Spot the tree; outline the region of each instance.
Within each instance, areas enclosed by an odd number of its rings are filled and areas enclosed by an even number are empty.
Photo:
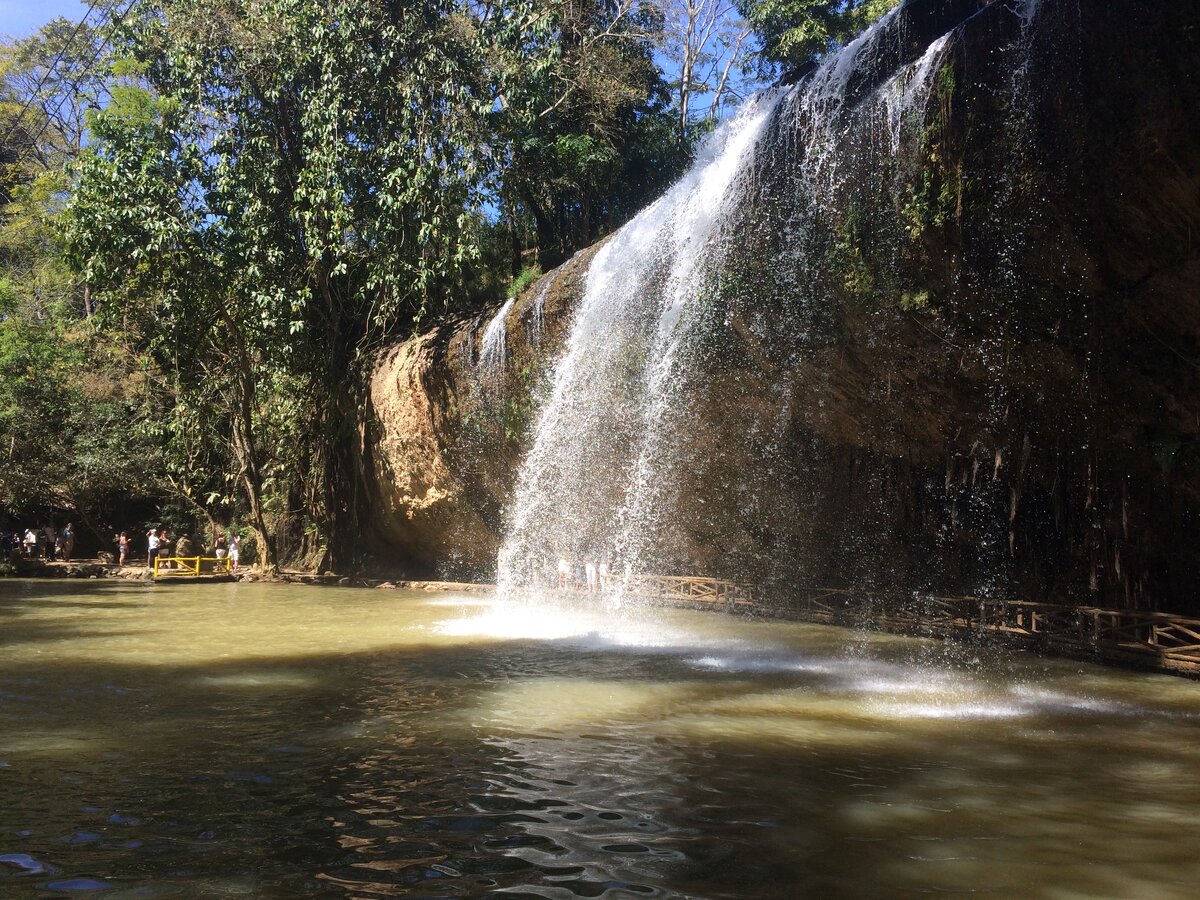
[[[488,150],[494,166],[495,187],[513,236],[523,232],[525,217],[532,219],[542,268],[549,267],[623,223],[678,176],[690,158],[691,146],[675,139],[669,89],[653,56],[662,41],[662,18],[659,7],[637,0],[542,0],[534,6],[535,28],[496,28],[496,16],[484,20],[493,30],[487,41],[489,72],[496,100],[489,124]],[[514,248],[514,267],[520,252]]]
[[[737,14],[737,5],[731,0],[666,0],[663,7],[665,16],[664,49],[679,74],[676,86],[677,138],[682,144],[688,140],[694,116],[692,101],[694,97],[706,98],[708,102],[704,123],[710,128],[719,116],[723,104],[731,98],[736,102],[742,98],[748,85],[750,48],[751,25]]]
[[[56,168],[64,156],[74,158],[83,142],[85,110],[101,101],[104,88],[102,61],[106,51],[104,32],[114,2],[99,3],[89,20],[75,22],[58,16],[29,38],[11,42],[0,49],[0,66],[12,104],[0,120],[6,143],[19,145],[29,158],[27,162],[48,170]]]
[[[897,4],[900,0],[737,0],[738,9],[755,30],[762,43],[760,59],[767,68],[778,64],[789,70],[797,69],[826,53],[833,47],[847,42]]]
[[[71,186],[68,169],[82,148],[84,107],[101,95],[102,81],[91,68],[104,49],[99,16],[90,24],[57,19],[29,38],[0,46],[0,150],[5,165],[0,172],[0,460],[0,510],[8,514],[40,515],[52,510],[75,510],[105,542],[100,523],[106,512],[130,496],[157,496],[155,455],[136,430],[142,383],[128,378],[127,360],[88,323],[88,290],[66,264],[60,224]],[[131,455],[145,463],[136,467],[126,463]]]
[[[0,262],[15,294],[27,302],[20,307],[28,313],[46,318],[51,304],[62,301],[78,287],[63,262],[50,221],[60,212],[70,185],[64,168],[78,156],[84,139],[83,119],[87,105],[94,104],[103,92],[103,81],[94,72],[104,47],[98,19],[95,26],[58,17],[28,38],[0,45],[0,221],[4,230],[0,243]],[[80,290],[81,307],[87,312],[86,285]]]
[[[107,315],[134,310],[132,337],[169,374],[180,402],[201,403],[200,391],[224,404],[220,413],[245,499],[267,566],[275,563],[274,533],[290,516],[304,516],[305,551],[333,553],[321,564],[343,563],[360,530],[365,459],[360,435],[364,365],[371,349],[444,305],[476,253],[474,211],[481,203],[483,103],[476,43],[459,10],[444,0],[411,3],[296,0],[171,0],[161,3],[139,0],[117,38],[124,56],[111,104],[91,117],[93,143],[82,159],[68,228],[74,260],[94,284]]]

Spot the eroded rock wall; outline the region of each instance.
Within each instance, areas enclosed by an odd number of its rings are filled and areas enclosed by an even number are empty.
[[[872,171],[870,158],[803,255],[787,244],[797,168],[782,149],[762,160],[762,202],[729,228],[745,246],[728,272],[687,388],[691,404],[676,455],[680,486],[662,552],[664,571],[705,571],[752,580],[781,596],[796,586],[847,586],[862,590],[994,593],[1034,599],[1200,612],[1192,591],[1200,564],[1200,72],[1200,15],[1192,5],[1113,0],[1040,0],[1036,34],[1023,30],[1030,3],[994,3],[955,31],[905,172]],[[373,386],[380,526],[398,561],[455,578],[490,576],[518,464],[526,447],[540,389],[561,345],[589,258],[585,253],[529,289],[508,314],[508,361],[499,375],[479,371],[482,322],[464,322],[415,339],[382,358]],[[1014,66],[1014,45],[1031,42],[1026,68]]]
[[[536,410],[537,396],[548,378],[594,247],[540,278],[518,298],[505,316],[506,348],[502,364],[492,368],[481,356],[488,315],[452,323],[415,337],[383,354],[376,365],[370,391],[379,534],[375,555],[382,568],[457,578],[493,578],[505,509]]]

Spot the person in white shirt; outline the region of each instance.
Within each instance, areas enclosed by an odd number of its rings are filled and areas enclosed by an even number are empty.
[[[155,559],[158,554],[160,546],[160,538],[157,529],[152,529],[147,533],[148,543],[148,553],[147,564],[148,568],[153,569]]]

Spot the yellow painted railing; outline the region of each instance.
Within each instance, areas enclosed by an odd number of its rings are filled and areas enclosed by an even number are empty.
[[[231,560],[227,558],[193,557],[155,557],[153,572],[154,577],[195,576],[215,574],[227,574],[231,572]]]

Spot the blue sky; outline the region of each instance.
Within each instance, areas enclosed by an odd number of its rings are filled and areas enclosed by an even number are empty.
[[[35,31],[42,25],[59,15],[75,20],[81,19],[88,7],[84,0],[0,0],[0,33],[15,37],[24,37]]]

